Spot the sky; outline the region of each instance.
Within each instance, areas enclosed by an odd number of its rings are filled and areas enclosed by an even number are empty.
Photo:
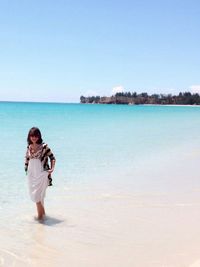
[[[0,0],[0,101],[79,102],[80,95],[89,96],[95,95],[108,96],[120,91],[143,92],[152,93],[176,94],[182,91],[200,92],[200,0],[125,0],[121,1],[115,0],[103,0],[99,1],[85,0]]]

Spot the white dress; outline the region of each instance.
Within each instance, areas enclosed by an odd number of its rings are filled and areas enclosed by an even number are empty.
[[[28,173],[27,171],[28,178],[29,190],[30,196],[32,201],[37,203],[38,202],[44,203],[44,199],[47,187],[48,187],[48,172],[46,171],[44,171],[42,163],[40,159],[40,151],[38,151],[37,154],[33,155],[31,155],[28,166]]]

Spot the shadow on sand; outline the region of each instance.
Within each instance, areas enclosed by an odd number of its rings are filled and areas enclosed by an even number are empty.
[[[53,226],[64,222],[64,220],[59,219],[48,216],[44,216],[46,217],[42,220],[39,220],[38,222],[44,225],[51,226]]]

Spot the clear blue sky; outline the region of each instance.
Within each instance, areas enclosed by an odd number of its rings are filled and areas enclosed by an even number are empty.
[[[86,0],[8,0],[0,0],[0,100],[45,101],[78,102],[80,95],[111,95],[113,90],[120,90],[154,93],[177,93],[181,91],[200,91],[200,0],[169,0],[163,1],[159,0],[104,0],[98,1]]]

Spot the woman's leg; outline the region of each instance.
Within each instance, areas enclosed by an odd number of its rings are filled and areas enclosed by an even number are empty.
[[[42,219],[45,214],[45,212],[44,207],[41,202],[38,202],[36,203],[38,215],[38,219]]]

